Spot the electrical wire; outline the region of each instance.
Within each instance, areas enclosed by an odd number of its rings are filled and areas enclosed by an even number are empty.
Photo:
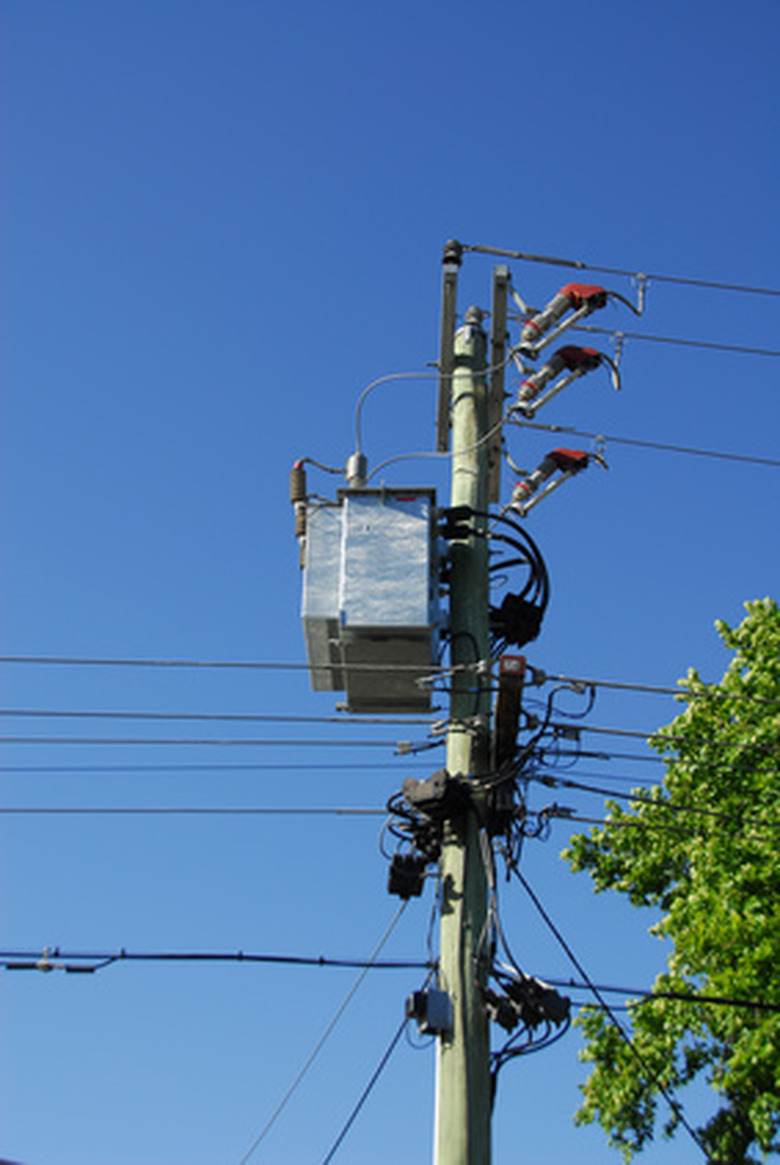
[[[601,993],[592,981],[572,949],[554,923],[526,879],[516,865],[511,867],[511,871],[518,879],[545,923],[575,968],[607,1015],[645,1074],[664,1098],[670,1109],[710,1165],[713,1165],[696,1132],[687,1120],[678,1101],[653,1071],[606,1001]]]
[[[753,817],[743,817],[711,809],[656,800],[637,791],[630,792],[618,791],[586,784],[566,777],[553,778],[556,785],[592,794],[655,807],[673,813],[686,813],[710,818],[743,827],[747,825],[770,829],[780,829],[780,821],[768,821]],[[528,778],[532,781],[536,778],[532,775]]]
[[[777,468],[780,467],[780,460],[750,455],[745,455],[651,441],[589,432],[566,426],[527,421],[511,415],[508,423],[521,427],[602,441],[606,443],[623,444],[658,451],[705,457]]]
[[[0,815],[26,815],[31,816],[58,815],[84,816],[91,815],[203,815],[269,816],[385,816],[387,810],[380,808],[294,807],[126,807],[88,806],[84,807],[56,806],[17,807],[1,806]]]
[[[344,471],[343,467],[334,467],[326,465],[311,457],[306,456],[299,459],[297,465],[309,464],[320,470],[333,475],[341,475]]]
[[[256,1151],[300,1085],[303,1079],[365,978],[368,972],[376,962],[379,954],[395,928],[407,905],[408,901],[402,901],[392,920],[380,939],[369,960],[350,989],[304,1064],[244,1156],[240,1160],[239,1165],[244,1165]]]
[[[544,682],[568,683],[575,685],[644,694],[654,694],[674,697],[678,700],[698,699],[729,700],[766,705],[780,705],[780,699],[756,696],[748,694],[726,692],[716,688],[705,690],[692,689],[684,686],[668,687],[620,681],[610,681],[544,673]],[[531,669],[535,677],[542,674]],[[541,682],[535,678],[536,683]]]
[[[479,441],[456,452],[452,450],[442,451],[420,451],[396,455],[387,459],[376,466],[365,480],[370,481],[382,470],[393,464],[406,460],[415,459],[438,459],[442,458],[449,459],[462,456],[478,449],[493,438],[496,433],[501,431],[503,425],[509,418],[508,412],[482,436]]]
[[[339,969],[404,970],[428,970],[432,975],[435,971],[436,961],[432,956],[427,962],[419,960],[381,960],[365,961],[330,958],[324,956],[306,957],[287,955],[274,955],[245,952],[155,952],[135,953],[122,949],[116,952],[70,952],[54,947],[41,950],[0,950],[0,965],[3,969],[18,970],[89,972],[124,962],[153,961],[172,963],[241,963],[249,965],[272,965]],[[614,985],[596,984],[596,989],[605,994],[621,995],[644,1002],[666,999],[689,1003],[773,1012],[780,1012],[780,1004],[761,1000],[680,992],[648,990],[643,988]],[[570,978],[563,979],[544,974],[544,981],[554,987],[576,990],[591,990],[591,984]],[[77,963],[95,964],[99,966],[76,966]],[[508,954],[513,966],[518,965]]]
[[[191,660],[26,656],[0,656],[0,664],[24,664],[28,665],[187,668],[197,668],[310,670],[308,663],[294,662]],[[764,704],[779,704],[779,700],[740,694],[721,693],[717,691],[695,692],[685,688],[549,674],[540,669],[530,668],[536,677],[544,677],[534,682],[560,682],[623,691],[674,696],[680,699],[694,698],[731,699]],[[200,714],[178,713],[173,714],[109,712],[74,712],[0,709],[0,715],[57,716],[101,715],[185,719],[239,719],[258,720],[279,718],[278,714]],[[404,717],[362,717],[343,714],[332,717],[307,717],[308,722],[373,723],[429,723],[426,718]],[[600,435],[555,425],[545,425],[533,422],[522,422],[526,427],[595,438]],[[356,670],[367,669],[374,671],[420,671],[419,666],[391,665],[381,666],[352,664]],[[427,669],[432,674],[447,676],[452,669],[444,665],[433,665]],[[671,448],[681,452],[704,452],[677,447],[657,446],[652,447]],[[779,460],[762,463],[780,466]],[[606,436],[604,440],[617,440]]]
[[[750,346],[676,337],[659,336],[646,333],[627,332],[622,330],[618,331],[593,325],[577,324],[571,330],[611,336],[615,338],[645,341],[669,345],[741,354],[775,358],[780,357],[780,350],[760,348]]]
[[[430,970],[430,964],[419,960],[379,960],[377,956],[386,938],[375,950],[368,960],[337,958],[322,956],[304,956],[265,954],[240,951],[234,952],[132,952],[123,948],[115,952],[64,951],[60,947],[44,948],[42,956],[40,951],[20,950],[0,950],[0,964],[7,970],[36,970],[95,971],[122,963],[155,962],[171,964],[198,963],[208,964],[234,962],[251,964],[308,967],[324,967],[337,969],[386,970]],[[79,964],[92,964],[86,968]]]
[[[356,453],[362,453],[362,442],[361,425],[363,404],[369,393],[379,386],[388,382],[406,379],[433,379],[439,384],[446,379],[452,380],[458,375],[460,370],[456,368],[452,373],[437,371],[433,373],[421,372],[413,372],[389,374],[370,383],[361,393],[356,404],[355,417],[355,431]],[[370,481],[378,472],[390,465],[402,460],[426,458],[450,458],[456,455],[453,451],[424,451],[394,456],[379,464],[368,476],[366,482]],[[487,377],[509,365],[514,357],[514,349],[511,349],[503,360],[496,364],[484,368],[479,371],[480,377]],[[495,433],[501,429],[504,418],[490,429],[481,439],[472,446],[458,451],[458,456],[478,448],[491,439]]]
[[[448,379],[452,380],[459,373],[457,369],[448,374],[439,371],[433,372],[418,372],[414,371],[388,374],[380,377],[368,384],[361,392],[358,398],[355,409],[355,444],[357,453],[362,453],[362,411],[365,400],[372,391],[378,387],[387,383],[396,381],[414,379],[418,380],[431,379],[439,383],[443,380]],[[481,371],[480,376],[487,376],[506,367],[511,361],[514,353],[510,352],[501,362]]]
[[[358,771],[391,770],[398,771],[399,764],[398,760],[389,762],[299,763],[280,762],[235,764],[231,763],[204,764],[200,763],[160,764],[149,762],[142,764],[16,766],[0,766],[0,773],[8,775],[59,775],[139,773],[144,774],[160,773],[247,772],[301,771],[306,772],[335,771]],[[423,763],[404,760],[404,768],[429,772],[429,766]]]
[[[59,719],[101,719],[147,721],[268,723],[292,723],[356,725],[411,725],[428,726],[431,722],[430,717],[356,716],[346,714],[325,716],[273,713],[209,713],[90,710],[21,709],[5,708],[0,710],[0,717]]]
[[[427,379],[440,380],[442,375],[438,372],[419,372],[412,371],[383,375],[370,383],[360,392],[355,408],[355,453],[362,453],[362,411],[365,400],[372,391],[382,385],[392,382],[413,379],[420,380]]]
[[[548,728],[554,732],[571,735],[572,731],[643,740],[647,742],[658,742],[672,744],[689,744],[689,738],[683,735],[676,735],[663,731],[645,732],[633,729],[616,728],[582,724],[575,727],[569,724],[551,722]],[[719,740],[715,737],[701,737],[697,743],[707,743],[728,750],[738,747],[732,742]],[[748,745],[746,750],[759,755],[772,755],[776,752],[773,746],[759,747]]]
[[[331,671],[331,665],[313,665],[301,662],[192,660],[133,659],[119,658],[31,656],[0,656],[0,664],[6,664],[123,667],[190,669],[286,670],[293,671]],[[339,664],[340,671],[420,674],[420,665],[356,663]],[[447,673],[450,669],[429,665],[426,670],[432,674],[438,672]]]
[[[690,838],[692,831],[692,827],[678,826],[634,820],[619,821],[582,815],[576,813],[570,810],[553,805],[546,811],[546,818],[550,820],[557,819],[567,822],[573,822],[613,829],[625,829],[642,831],[650,833],[663,833]]]
[[[655,273],[648,273],[620,268],[595,265],[576,260],[545,256],[478,245],[462,244],[462,251],[488,254],[546,265],[565,267],[633,278],[639,280],[668,283],[701,288],[775,297],[780,295],[780,289],[746,285]]]
[[[331,1148],[323,1160],[323,1165],[329,1165],[353,1124],[387,1064],[405,1029],[408,1021],[404,1018],[396,1032],[353,1109]]]
[[[6,736],[0,738],[0,744],[43,744],[91,746],[95,745],[128,746],[132,745],[153,746],[220,746],[275,747],[305,747],[398,748],[399,741],[377,740],[316,740],[303,738],[293,739],[213,738],[164,738],[64,737],[44,736],[38,737]]]
[[[116,658],[21,656],[0,656],[0,664],[16,664],[52,666],[87,666],[171,668],[208,668],[309,671],[310,664],[295,662],[138,659]],[[537,684],[544,682],[566,683],[622,691],[674,696],[679,699],[696,698],[726,699],[772,705],[779,704],[780,700],[735,693],[722,693],[718,691],[695,692],[683,687],[664,686],[553,674],[531,667]],[[100,715],[166,718],[231,719],[268,719],[264,714],[173,714],[109,712],[95,713],[1,709],[0,715]],[[333,717],[307,718],[310,722],[369,723],[429,723],[426,718],[404,717],[362,717],[349,714],[341,714]],[[520,422],[526,427],[595,438],[602,435],[555,425],[545,425],[533,422]],[[420,667],[412,665],[389,665],[381,666],[352,664],[355,670],[420,672]],[[445,665],[433,665],[426,669],[429,673],[446,677],[453,670]],[[706,455],[721,456],[703,451],[649,444],[653,447],[670,448],[680,452],[701,452]],[[780,467],[780,460],[757,459],[763,463]],[[605,436],[607,441],[620,439]],[[278,714],[270,714],[274,720]]]

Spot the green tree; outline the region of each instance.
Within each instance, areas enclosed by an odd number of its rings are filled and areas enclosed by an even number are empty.
[[[649,930],[669,944],[667,971],[657,978],[653,993],[756,1001],[780,1007],[780,878],[778,794],[780,787],[780,613],[775,602],[768,599],[746,604],[747,616],[736,629],[716,623],[724,643],[734,654],[720,684],[706,685],[692,669],[680,685],[686,709],[651,742],[665,760],[666,774],[660,786],[635,791],[628,810],[610,801],[606,825],[574,838],[564,854],[574,870],[589,871],[597,891],[613,890],[628,896],[633,905],[657,908],[662,917]],[[695,1133],[708,1160],[716,1165],[736,1165],[761,1160],[780,1147],[780,1012],[667,998],[631,1002],[629,1014],[630,1045],[603,1010],[586,1009],[578,1021],[587,1039],[581,1058],[593,1065],[576,1123],[599,1122],[627,1162],[652,1139],[659,1119],[666,1135],[673,1135],[682,1121],[693,1131],[673,1098],[695,1078],[708,1080],[718,1109]]]

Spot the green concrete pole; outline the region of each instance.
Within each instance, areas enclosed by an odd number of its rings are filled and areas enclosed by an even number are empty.
[[[486,969],[484,949],[488,891],[475,814],[470,812],[446,824],[441,860],[440,988],[448,992],[453,1002],[454,1024],[452,1034],[437,1037],[437,1066],[434,1165],[488,1165],[490,1158],[491,1081],[488,1021],[479,989]],[[452,385],[452,506],[465,505],[482,512],[487,510],[489,473],[486,441],[488,407],[485,374],[487,340],[481,327],[482,311],[472,307],[466,314],[466,324],[455,334]],[[450,585],[451,659],[455,667],[489,659],[487,538],[471,537],[452,542]],[[450,709],[451,723],[447,741],[447,770],[474,778],[488,771],[490,702],[489,679],[469,670],[453,675]],[[477,526],[485,527],[484,519],[474,519]],[[483,731],[473,730],[481,719]]]

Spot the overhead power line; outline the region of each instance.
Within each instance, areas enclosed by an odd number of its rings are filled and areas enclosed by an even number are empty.
[[[390,936],[408,904],[408,900],[403,900],[364,967],[342,1002],[309,1056],[280,1101],[247,1151],[241,1159],[238,1165],[244,1165],[254,1153],[292,1097],[362,983],[369,970],[378,965],[378,956]]]
[[[66,666],[132,667],[183,669],[210,669],[316,671],[329,671],[331,666],[296,662],[202,660],[131,658],[112,658],[44,656],[17,656],[0,656],[0,664],[16,664]],[[400,673],[412,673],[419,675],[420,665],[344,663],[339,665],[340,671]],[[451,669],[432,664],[427,670],[432,674],[447,674]]]
[[[565,808],[553,806],[545,813],[548,818],[611,829],[642,831],[648,833],[664,833],[690,837],[693,829],[693,825],[676,825],[657,823],[640,820],[613,820],[582,815]]]
[[[622,753],[610,750],[562,749],[556,748],[554,755],[554,763],[560,758],[572,763],[583,759],[601,762],[620,761],[663,766],[667,763],[661,755],[645,755],[633,753]],[[707,760],[706,771],[722,773],[745,773],[744,767],[733,763],[720,762]],[[541,756],[536,759],[545,765],[545,770],[554,778],[559,770],[549,757]],[[780,775],[780,769],[762,769],[765,775]],[[634,777],[619,777],[610,775],[610,779],[634,780]]]
[[[780,699],[760,697],[749,694],[733,693],[716,688],[692,689],[683,685],[672,687],[620,681],[612,681],[552,674],[545,674],[545,682],[565,683],[585,688],[598,688],[642,694],[654,694],[674,697],[679,700],[729,700],[767,705],[780,705]]]
[[[7,970],[36,970],[45,972],[59,970],[74,973],[91,973],[122,963],[153,962],[171,964],[198,963],[209,964],[234,962],[252,964],[368,970],[425,970],[430,968],[430,962],[418,960],[380,960],[372,955],[367,959],[353,959],[318,956],[306,956],[254,953],[241,951],[231,952],[170,951],[134,952],[123,948],[114,952],[86,951],[69,952],[53,946],[42,951],[18,950],[0,950],[0,965]]]
[[[359,748],[396,748],[400,742],[384,740],[315,740],[303,738],[293,739],[221,738],[202,738],[80,737],[42,736],[38,737],[6,736],[0,738],[0,744],[14,744],[75,745],[92,746],[96,745],[127,746],[135,745],[148,746],[221,746],[320,748],[340,747]]]
[[[660,1080],[623,1026],[617,1019],[600,991],[590,978],[572,949],[547,912],[538,897],[515,864],[510,868],[525,890],[543,920],[579,974],[585,981],[599,1004],[605,1011],[620,1036],[648,1078],[663,1096],[669,1107],[696,1146],[704,1153],[705,1158],[709,1160],[698,1135],[683,1113],[682,1107],[668,1087]]]
[[[527,421],[512,415],[509,423],[518,427],[576,436],[611,443],[644,448],[652,450],[717,459],[776,468],[780,467],[780,460],[771,458],[691,447],[585,431],[573,427]]]
[[[638,791],[625,792],[592,785],[561,776],[542,780],[544,784],[552,783],[558,786],[608,798],[618,799],[651,807],[675,814],[688,814],[705,817],[740,826],[755,826],[772,830],[780,828],[780,821],[772,821],[750,816],[743,816],[692,805],[681,805],[677,803],[657,799]]]
[[[112,807],[106,806],[66,807],[60,806],[12,807],[0,807],[0,815],[29,815],[34,816],[57,815],[87,816],[92,815],[176,815],[180,816],[193,815],[280,816],[386,816],[386,809],[379,808],[325,807],[171,807]]]
[[[336,723],[347,725],[358,724],[403,724],[424,725],[432,723],[432,717],[406,716],[363,716],[345,713],[328,716],[314,716],[280,713],[206,713],[111,710],[13,709],[0,709],[0,716],[114,718],[177,720]],[[30,665],[182,668],[269,669],[310,670],[308,664],[289,661],[182,660],[38,656],[0,656],[0,664],[26,664]],[[531,668],[537,683],[555,682],[622,691],[673,696],[680,699],[691,698],[731,699],[764,704],[779,704],[779,700],[738,693],[724,693],[718,690],[692,691],[683,686],[669,686],[550,673],[538,668]],[[516,424],[535,429],[609,441],[643,445],[678,452],[753,461],[780,468],[780,460],[758,458],[620,438],[582,431],[571,427],[520,420]],[[445,666],[431,668],[431,674],[445,676],[453,670]],[[418,666],[404,670],[420,671]]]
[[[598,265],[572,259],[539,255],[476,244],[472,245],[463,244],[462,248],[464,252],[481,253],[546,265],[571,268],[656,282],[663,282],[701,288],[774,297],[780,296],[780,289],[665,274],[637,271],[621,268]]]
[[[364,1089],[327,1155],[323,1160],[323,1165],[329,1165],[346,1136],[386,1066],[404,1031],[408,1021],[404,1017],[390,1043]]]
[[[775,358],[780,357],[780,350],[762,348],[732,343],[727,343],[674,336],[670,337],[605,328],[594,325],[578,324],[572,330],[596,334],[607,335],[615,338],[637,340],[663,344],[739,354]]]
[[[0,710],[0,717],[59,719],[99,719],[147,721],[267,723],[339,724],[343,726],[362,725],[409,725],[430,726],[432,717],[397,717],[341,715],[322,716],[280,713],[214,713],[105,710],[19,709],[6,708]]]
[[[430,724],[433,717],[405,716],[363,716],[345,713],[322,717],[280,713],[210,713],[91,710],[0,709],[0,716],[61,717],[94,717],[148,719],[279,721],[352,724]],[[272,670],[310,670],[309,664],[293,661],[173,660],[142,658],[61,657],[19,655],[15,656],[0,656],[0,664],[17,665],[189,668],[210,668]],[[717,690],[692,692],[683,686],[657,685],[636,681],[607,680],[594,677],[578,677],[545,672],[539,668],[531,668],[539,683],[555,682],[632,692],[675,696],[681,698],[733,699],[764,704],[779,704],[778,700],[743,694],[723,693]],[[619,442],[643,444],[672,451],[697,453],[707,456],[721,456],[741,460],[756,460],[762,464],[780,467],[780,460],[747,457],[648,442],[635,442],[631,439],[611,437],[563,426],[520,420],[517,424],[534,429]],[[443,665],[431,668],[431,673],[446,677],[453,669]],[[419,665],[402,670],[420,671]]]
[[[0,766],[0,773],[8,775],[62,775],[99,774],[112,775],[124,773],[151,774],[156,772],[182,774],[212,772],[287,772],[356,771],[363,772],[385,770],[398,771],[399,763],[403,763],[404,769],[422,769],[429,770],[430,766],[425,763],[404,758],[402,762],[398,760],[386,762],[368,761],[364,762],[318,763],[279,762],[261,763],[187,763],[171,764],[148,762],[140,764],[58,765]]]
[[[369,959],[362,961],[320,956],[273,955],[240,951],[204,952],[131,952],[124,949],[114,952],[71,952],[59,947],[38,949],[0,949],[0,964],[4,969],[47,971],[75,969],[69,965],[79,962],[98,963],[98,967],[74,968],[86,972],[125,962],[208,963],[231,963],[284,965],[341,969],[416,970],[436,971],[435,961]],[[599,992],[649,1001],[667,999],[698,1004],[780,1012],[780,1003],[726,996],[703,995],[696,992],[664,992],[620,985],[594,984],[590,979],[558,978],[544,973],[543,980],[556,987],[590,991],[594,986]]]

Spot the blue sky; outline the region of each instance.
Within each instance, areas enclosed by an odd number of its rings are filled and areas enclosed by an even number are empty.
[[[440,253],[446,239],[582,260],[602,267],[777,288],[777,5],[760,0],[741,19],[727,3],[407,4],[380,7],[197,0],[6,3],[0,8],[3,72],[2,494],[4,656],[301,662],[300,580],[287,491],[288,467],[301,455],[340,465],[352,451],[355,401],[365,384],[388,373],[425,370],[438,353]],[[358,975],[353,970],[128,963],[88,976],[3,975],[0,1153],[27,1165],[238,1164],[286,1092]],[[378,846],[381,817],[2,816],[2,947],[7,950],[249,951],[362,959],[371,953],[395,912]],[[591,468],[528,517],[551,574],[552,601],[530,661],[549,672],[669,686],[692,665],[716,679],[728,663],[712,622],[740,620],[744,601],[777,592],[777,468],[605,443],[609,472]],[[107,721],[4,716],[4,736],[36,738],[4,749],[4,807],[382,807],[412,769],[376,743],[407,730],[351,726]],[[568,390],[538,418],[593,433],[777,459],[777,361],[772,356],[628,339],[618,395],[599,371]],[[334,703],[296,671],[0,665],[3,709],[331,715]],[[420,971],[377,971],[367,976],[315,1063],[251,1161],[308,1163],[324,1158],[397,1028]],[[568,836],[563,824],[525,849],[524,872],[595,981],[648,987],[665,954],[645,933],[651,919],[593,894],[557,857]],[[579,1037],[573,1032],[554,1048],[504,1069],[494,1120],[495,1160],[600,1163],[610,1158],[599,1130],[575,1130]],[[595,321],[606,328],[748,348],[776,350],[778,298],[651,281],[643,320],[611,305]],[[433,1052],[401,1042],[336,1158],[344,1163],[430,1160],[433,1101]],[[435,387],[426,379],[381,387],[367,400],[362,428],[369,462],[434,448]],[[518,887],[502,886],[503,923],[527,970],[567,978],[572,968]],[[675,704],[659,697],[601,692],[589,723],[649,732],[674,717]],[[382,954],[390,959],[425,959],[431,893],[408,907]],[[512,279],[527,301],[543,304],[571,274],[518,261]],[[493,260],[469,254],[462,270],[459,306],[488,305]],[[449,488],[445,459],[413,460],[387,470],[388,483]],[[264,739],[264,745],[52,744],[43,737]],[[512,459],[531,468],[561,439],[529,430],[507,434]],[[646,780],[652,765],[581,762],[577,776]],[[691,1146],[660,1142],[644,1155],[650,1165],[692,1161]],[[598,798],[555,792],[582,815],[600,813]],[[592,277],[632,297],[630,278]],[[585,341],[613,352],[610,336]]]

